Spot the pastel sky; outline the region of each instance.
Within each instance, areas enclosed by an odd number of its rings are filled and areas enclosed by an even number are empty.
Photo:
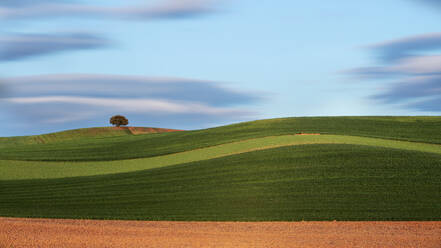
[[[83,127],[108,126],[108,119],[116,113],[128,117],[130,125],[185,129],[197,129],[244,121],[267,118],[299,116],[374,115],[440,115],[441,108],[441,0],[374,0],[368,1],[278,0],[274,1],[224,0],[0,0],[0,136],[30,135]]]

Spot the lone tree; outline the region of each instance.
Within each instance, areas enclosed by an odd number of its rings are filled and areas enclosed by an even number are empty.
[[[128,123],[129,123],[127,118],[121,115],[116,115],[110,118],[110,124],[111,124],[117,127],[128,125]]]

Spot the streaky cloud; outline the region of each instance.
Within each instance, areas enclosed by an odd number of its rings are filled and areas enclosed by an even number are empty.
[[[441,111],[441,105],[434,105],[441,97],[441,56],[440,52],[441,46],[441,33],[430,33],[384,42],[369,47],[379,55],[379,60],[377,65],[352,69],[344,72],[348,74],[355,75],[361,79],[368,80],[375,80],[385,83],[371,98],[382,103],[391,104],[400,104],[406,108],[421,111]]]
[[[53,18],[60,17],[103,18],[136,19],[140,20],[161,19],[190,18],[208,14],[216,11],[215,4],[219,1],[211,0],[170,0],[154,5],[125,6],[119,7],[97,6],[87,4],[57,3],[52,3],[55,1],[42,1],[32,5],[28,4],[19,8],[13,7],[0,7],[0,19],[8,19]]]
[[[10,103],[19,104],[35,104],[54,103],[69,104],[86,105],[92,107],[104,107],[119,111],[139,113],[166,113],[173,114],[177,113],[182,114],[190,114],[223,115],[234,115],[238,113],[244,113],[244,111],[240,111],[233,109],[218,107],[214,107],[199,103],[174,101],[170,99],[142,99],[122,98],[88,97],[62,96],[45,96],[43,97],[28,97],[4,98],[3,100]]]
[[[404,58],[416,56],[421,56],[423,52],[429,52],[441,49],[441,33],[430,33],[416,36],[408,37],[401,39],[390,41],[385,42],[369,46],[372,50],[378,54],[381,61],[388,63],[392,63],[400,60]]]
[[[225,87],[223,83],[200,80],[172,78],[154,78],[142,76],[130,76],[83,74],[62,74],[58,75],[43,75],[9,78],[1,79],[10,90],[10,93],[0,98],[1,103],[4,108],[9,109],[37,125],[59,125],[68,127],[83,126],[87,124],[103,122],[111,115],[117,113],[128,115],[133,120],[143,121],[147,120],[159,126],[179,128],[188,127],[204,127],[214,123],[225,123],[230,121],[247,120],[256,115],[256,111],[251,111],[243,106],[261,102],[263,100],[257,92],[241,91]]]
[[[425,56],[417,56],[405,58],[397,61],[392,64],[381,66],[363,67],[344,71],[346,73],[358,76],[362,78],[369,79],[378,79],[417,75],[436,75],[441,74],[441,55],[429,55]]]
[[[54,54],[68,51],[96,49],[103,48],[110,45],[110,41],[97,35],[83,32],[79,32],[75,33],[45,34],[17,34],[6,36],[0,36],[0,62],[15,61],[43,55]]]
[[[141,99],[146,98],[173,99],[173,101],[186,101],[199,102],[214,106],[228,106],[242,104],[247,104],[261,101],[263,99],[256,93],[244,92],[227,88],[223,84],[211,81],[186,79],[176,78],[136,76],[131,75],[129,76],[102,74],[54,74],[50,75],[44,75],[28,76],[7,78],[2,80],[8,85],[14,88],[14,91],[20,94],[11,96],[19,97],[52,96],[75,96],[94,97],[123,98]]]
[[[441,75],[437,76],[419,76],[407,78],[389,85],[385,92],[374,95],[373,98],[379,100],[389,103],[393,103],[410,101],[433,97],[441,97]],[[437,108],[441,109],[441,105]]]
[[[58,3],[75,2],[72,0],[1,0],[0,3],[0,8],[1,6],[8,7],[21,7],[38,4],[41,4],[46,3],[44,4],[51,3]]]

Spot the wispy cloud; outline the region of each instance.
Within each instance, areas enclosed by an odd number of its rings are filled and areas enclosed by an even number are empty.
[[[352,69],[349,73],[354,74],[364,79],[380,81],[387,80],[392,80],[393,82],[386,83],[385,88],[371,98],[379,101],[390,104],[398,103],[408,108],[421,111],[441,111],[441,105],[431,105],[441,101],[441,33],[431,33],[431,34],[409,37],[393,41],[389,41],[371,46],[370,47],[379,57],[379,65]]]
[[[98,19],[102,18],[115,19],[142,20],[167,19],[191,18],[211,13],[217,11],[217,4],[220,0],[164,0],[154,4],[145,4],[129,6],[127,5],[116,6],[106,5],[95,5],[87,4],[81,1],[67,0],[0,0],[0,20],[8,20],[35,21],[36,19],[69,18],[87,18]],[[103,48],[111,43],[106,39],[98,35],[89,33],[61,33],[59,34],[20,34],[5,36],[0,36],[0,61],[14,61],[31,57],[68,51]]]
[[[115,7],[103,6],[75,3],[52,1],[38,1],[32,4],[28,1],[20,1],[15,5],[8,0],[9,4],[0,5],[0,18],[7,19],[42,18],[67,17],[80,17],[103,18],[147,19],[159,19],[182,18],[188,18],[207,14],[216,11],[215,5],[219,0],[168,0],[155,5],[144,5]],[[20,8],[15,7],[20,5]]]
[[[379,66],[357,68],[346,71],[348,72],[367,79],[372,79],[393,78],[406,76],[419,75],[436,75],[441,74],[441,55],[428,55],[424,56],[416,56],[404,58],[388,64]]]
[[[42,97],[27,97],[5,98],[6,102],[17,104],[37,104],[52,103],[56,104],[58,103],[65,104],[86,105],[92,107],[102,107],[122,112],[139,113],[155,113],[182,114],[192,114],[215,115],[234,115],[240,113],[244,113],[244,111],[237,111],[233,109],[209,106],[202,103],[192,102],[175,101],[170,99],[144,99],[122,98],[90,97],[60,96],[46,96]]]
[[[409,37],[401,39],[385,42],[369,46],[374,52],[378,54],[381,61],[388,63],[393,62],[400,60],[404,58],[416,56],[420,55],[425,52],[429,52],[434,50],[441,49],[441,33],[431,33],[422,35]]]
[[[71,2],[73,1],[65,0],[3,0],[1,1],[0,2],[0,8],[1,6],[6,7],[20,7],[38,4],[47,3],[58,3],[67,2]]]
[[[404,101],[405,100],[421,99],[425,98],[440,97],[441,95],[441,76],[415,76],[413,77],[405,78],[398,82],[392,83],[385,92],[375,95],[374,98],[391,103]],[[437,108],[441,109],[441,107]]]
[[[96,49],[108,46],[110,43],[107,39],[90,33],[71,33],[69,34],[18,34],[6,36],[0,36],[0,61],[14,61],[32,57],[58,53],[68,51],[81,50]]]
[[[24,96],[28,97],[37,96],[75,96],[98,97],[121,98],[132,98],[141,99],[146,98],[169,99],[173,99],[173,101],[184,101],[199,102],[215,106],[225,106],[252,103],[261,99],[254,94],[249,94],[224,87],[219,83],[209,81],[172,78],[158,78],[138,76],[105,75],[93,74],[63,74],[59,75],[48,75],[16,77],[3,80],[18,92],[20,97]]]
[[[129,115],[133,119],[143,120],[147,119],[152,123],[162,126],[172,126],[178,128],[177,124],[184,126],[196,126],[201,127],[213,123],[223,123],[236,120],[244,120],[256,114],[239,106],[258,102],[263,99],[254,92],[242,92],[224,87],[221,83],[197,80],[165,78],[152,78],[137,76],[85,75],[50,75],[10,78],[3,79],[4,84],[9,88],[11,93],[0,99],[3,105],[33,120],[34,123],[47,124],[71,124],[76,123],[80,125],[101,120],[107,120],[108,116],[118,113]]]

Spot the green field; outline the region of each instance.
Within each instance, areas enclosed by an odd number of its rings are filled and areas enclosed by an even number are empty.
[[[120,131],[93,130],[83,129],[39,136],[0,138],[0,216],[32,217],[158,220],[239,220],[243,221],[342,220],[441,220],[441,117],[317,117],[263,120],[202,130],[167,133],[134,135]],[[296,132],[322,133],[318,136],[297,136]]]
[[[95,138],[81,133],[69,132],[66,138],[52,138],[53,142],[41,143],[30,141],[11,146],[7,144],[17,140],[28,139],[36,140],[40,136],[34,136],[22,138],[12,138],[0,140],[0,160],[67,161],[92,161],[115,160],[151,157],[169,154],[249,139],[272,136],[289,135],[302,132],[356,136],[441,144],[441,118],[437,117],[317,117],[313,118],[291,118],[264,120],[237,124],[215,128],[193,131],[145,135],[127,135],[107,136],[101,135]],[[77,135],[84,138],[71,138]],[[62,131],[59,135],[67,133]]]

